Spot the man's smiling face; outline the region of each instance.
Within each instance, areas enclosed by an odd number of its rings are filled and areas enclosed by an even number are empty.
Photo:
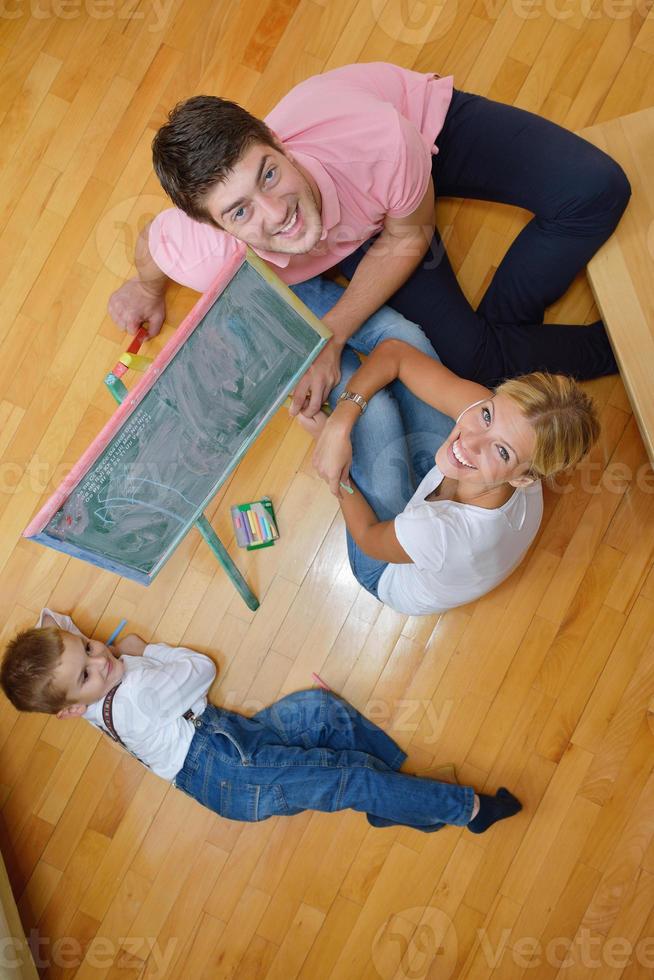
[[[250,246],[263,250],[288,254],[303,254],[313,249],[320,239],[322,228],[319,194],[296,164],[280,150],[257,142],[245,152],[228,178],[212,187],[205,199],[205,205],[214,221],[223,229]]]

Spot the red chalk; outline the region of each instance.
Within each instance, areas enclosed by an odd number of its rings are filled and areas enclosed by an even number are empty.
[[[320,677],[315,671],[311,676],[313,681],[320,687],[325,690],[330,691],[332,690]]]
[[[148,329],[142,325],[138,330],[125,353],[135,354],[139,351],[142,345],[148,338]],[[121,362],[119,360],[111,372],[118,378],[122,378],[129,368]]]

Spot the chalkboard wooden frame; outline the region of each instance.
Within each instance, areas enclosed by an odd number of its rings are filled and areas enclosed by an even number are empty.
[[[217,550],[207,536],[203,510],[228,477],[331,336],[327,328],[270,269],[261,259],[248,249],[246,254],[237,256],[222,268],[215,281],[196,304],[154,361],[61,484],[23,532],[23,536],[63,553],[80,559],[144,585],[150,584],[192,526],[196,524],[218,557]],[[61,511],[77,487],[91,471],[104,453],[121,434],[145,397],[169,367],[173,370],[175,357],[244,265],[250,266],[265,282],[315,333],[315,344],[301,365],[280,389],[273,401],[258,420],[252,433],[239,447],[226,469],[194,513],[184,524],[150,571],[145,572],[101,553],[62,539],[48,532],[48,525]],[[225,566],[236,587],[242,592],[229,567]],[[240,574],[229,558],[238,579]],[[216,538],[215,542],[227,553]]]

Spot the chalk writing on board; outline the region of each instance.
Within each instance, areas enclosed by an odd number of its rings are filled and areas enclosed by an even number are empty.
[[[243,264],[144,397],[44,529],[43,535],[76,548],[82,553],[118,564],[141,574],[151,575],[198,516],[324,343],[324,338],[251,264]]]
[[[84,485],[84,490],[77,495],[85,504],[99,491],[108,475],[116,466],[119,461],[136,442],[141,431],[151,421],[151,417],[147,412],[139,410],[136,417],[132,417],[126,424],[123,431],[125,436],[119,443],[112,445],[103,458],[102,462],[93,472]]]

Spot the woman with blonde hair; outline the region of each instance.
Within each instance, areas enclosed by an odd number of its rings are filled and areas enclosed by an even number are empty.
[[[339,499],[348,531],[348,553],[355,578],[372,594],[399,612],[416,615],[439,612],[477,599],[501,583],[521,561],[536,536],[543,514],[541,481],[577,464],[597,440],[599,425],[592,399],[569,377],[536,372],[503,382],[494,390],[459,377],[441,364],[427,342],[421,342],[422,351],[399,339],[381,339],[363,364],[349,348],[343,352],[341,381],[330,397],[332,416],[320,413],[313,419],[298,416],[303,426],[317,439],[313,460],[317,471]],[[399,315],[382,307],[376,318]],[[387,322],[379,335],[388,336]]]

